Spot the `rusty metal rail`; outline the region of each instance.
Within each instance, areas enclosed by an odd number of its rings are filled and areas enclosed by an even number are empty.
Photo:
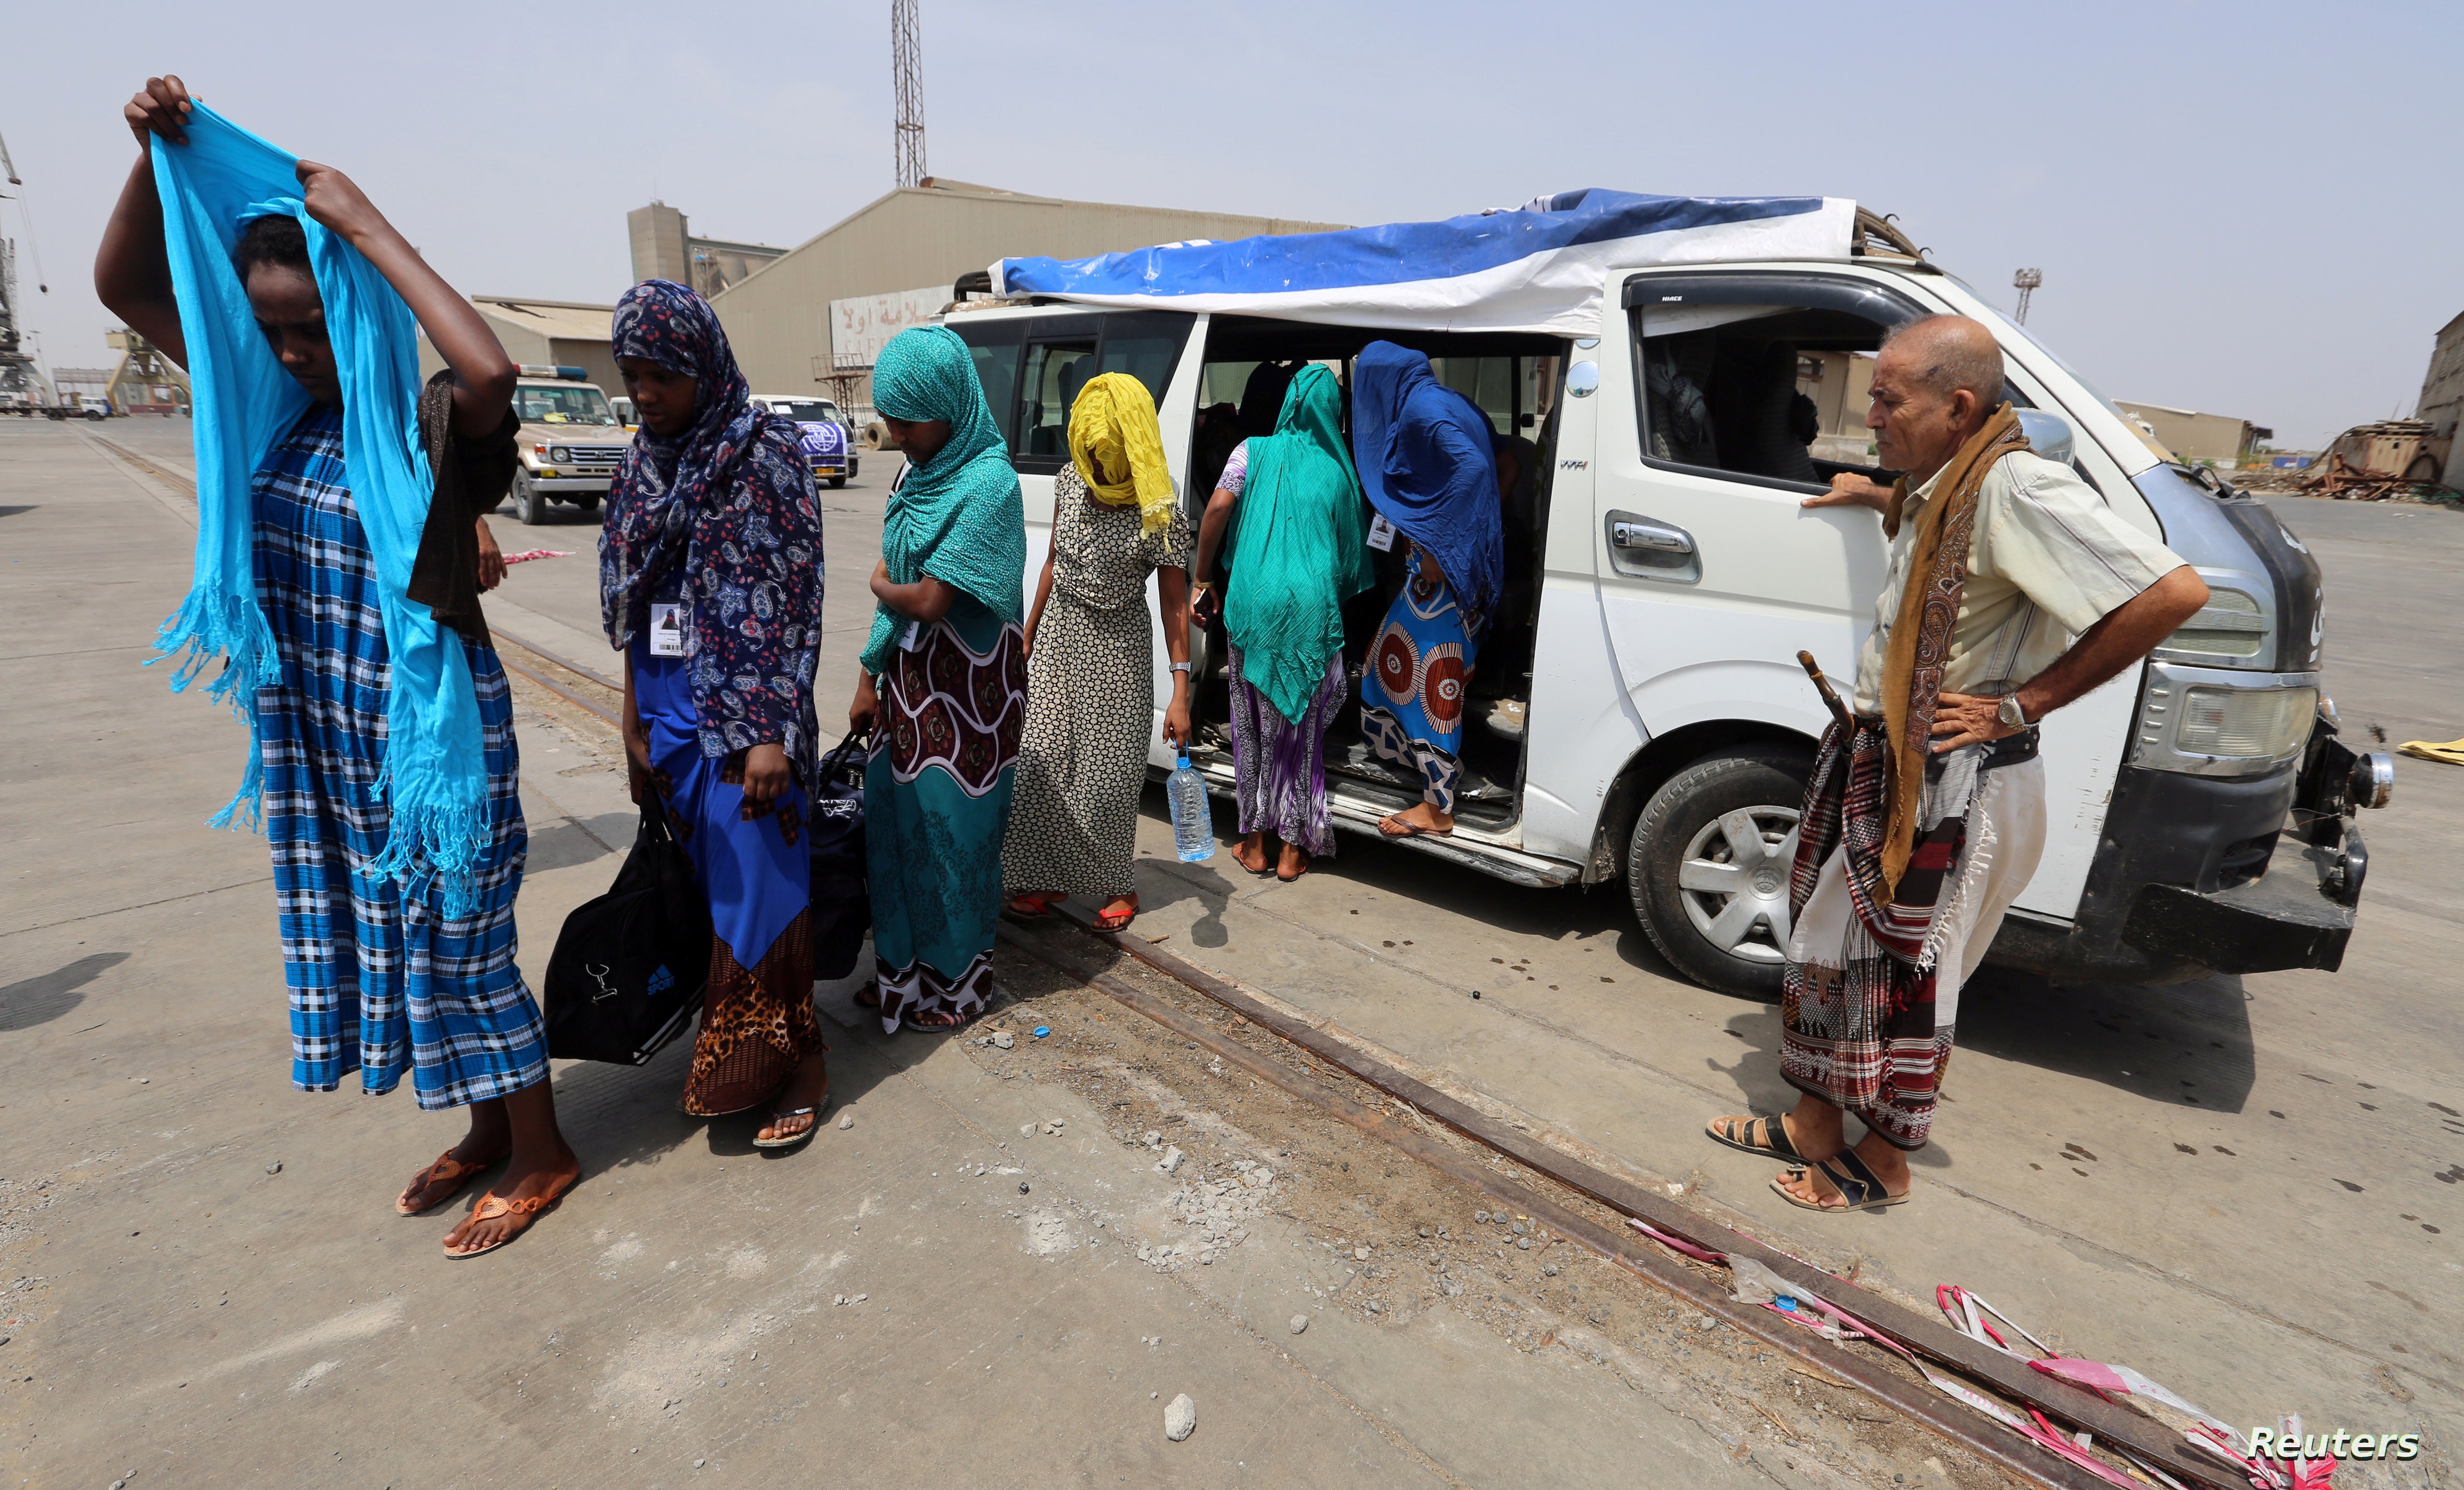
[[[1314,1027],[1268,1006],[1237,986],[1133,934],[1102,931],[1075,906],[1055,906],[1072,926],[1488,1150],[1608,1208],[1714,1251],[1750,1258],[1919,1354],[2070,1427],[2123,1447],[2188,1485],[2236,1490],[2223,1464],[2197,1457],[2163,1424],[2077,1386],[2050,1377],[1848,1280],[1823,1272],[1619,1176],[1567,1155]],[[1741,1304],[1636,1234],[1609,1227],[1471,1163],[1451,1148],[1291,1068],[1257,1053],[1099,968],[1070,965],[1067,957],[1003,924],[1000,934],[1023,952],[1111,996],[1296,1096],[1536,1217],[1618,1264],[1795,1360],[1841,1378],[1947,1438],[2035,1483],[2082,1488],[2107,1482],[1930,1388],[1831,1345],[1766,1309]]]

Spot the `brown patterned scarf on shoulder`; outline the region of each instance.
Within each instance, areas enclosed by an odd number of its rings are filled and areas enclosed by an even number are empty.
[[[1938,475],[1935,495],[1919,514],[1900,610],[1890,633],[1880,691],[1889,739],[1897,744],[1884,803],[1886,825],[1881,841],[1882,887],[1886,893],[1897,888],[1911,857],[1939,692],[1969,569],[1967,563],[1979,493],[1985,477],[2001,456],[2029,447],[2013,407],[2007,401],[1958,450]],[[1906,489],[1903,476],[1885,515],[1885,537],[1896,537]]]

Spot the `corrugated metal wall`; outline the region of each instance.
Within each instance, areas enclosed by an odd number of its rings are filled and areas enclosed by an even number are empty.
[[[789,393],[822,390],[817,373],[827,373],[831,349],[828,309],[831,300],[952,283],[962,274],[985,269],[998,257],[1038,255],[1076,257],[1193,238],[1220,239],[1321,230],[1340,225],[1072,202],[954,187],[896,189],[714,299],[739,362],[757,391]],[[858,385],[856,402],[869,403],[869,386]]]

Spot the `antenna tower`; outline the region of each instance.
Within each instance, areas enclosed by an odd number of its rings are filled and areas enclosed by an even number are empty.
[[[891,0],[891,18],[895,111],[893,143],[896,185],[906,187],[920,185],[927,177],[922,95],[918,0]]]
[[[2024,326],[2033,291],[2041,285],[2043,277],[2040,269],[2023,268],[2015,272],[2013,284],[2019,291],[2016,308],[2016,321]]]

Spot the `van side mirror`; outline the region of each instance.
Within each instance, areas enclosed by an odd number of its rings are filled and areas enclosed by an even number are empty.
[[[2057,414],[2035,408],[2019,408],[2014,410],[2022,432],[2027,436],[2032,451],[2045,458],[2066,466],[2075,459],[2075,434],[2069,423]]]

